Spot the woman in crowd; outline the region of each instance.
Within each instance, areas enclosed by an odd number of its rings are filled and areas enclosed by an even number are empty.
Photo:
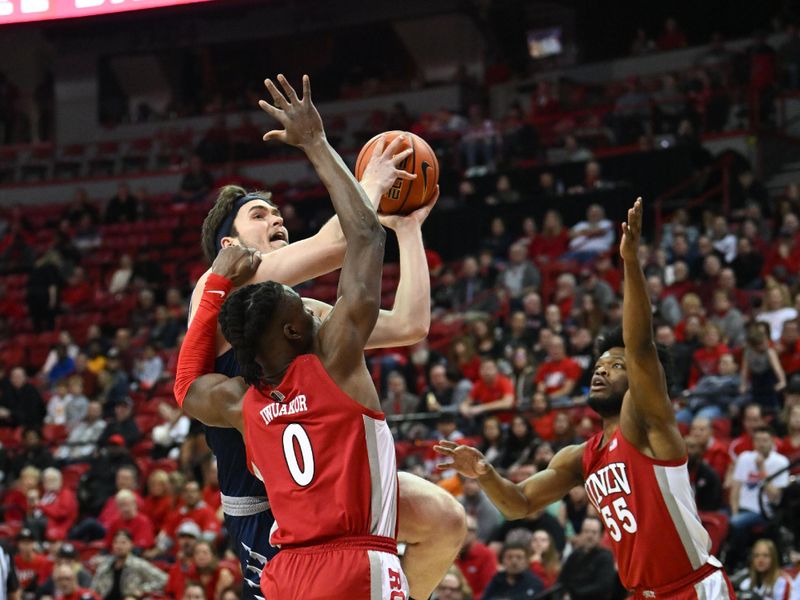
[[[524,463],[528,462],[532,452],[532,445],[535,441],[535,435],[529,422],[521,415],[515,415],[511,422],[502,458],[500,462],[501,467],[505,469],[511,469]]]
[[[772,540],[762,539],[756,542],[752,549],[749,570],[746,577],[737,585],[740,598],[748,598],[764,600],[794,600],[792,581],[788,575],[781,570],[776,547]]]
[[[480,450],[484,455],[489,463],[498,468],[503,457],[505,445],[503,431],[499,419],[493,416],[490,416],[484,419],[479,447]]]
[[[560,557],[550,534],[546,531],[541,529],[533,532],[531,543],[531,571],[541,579],[545,586],[545,590],[551,588],[558,578],[561,565]]]

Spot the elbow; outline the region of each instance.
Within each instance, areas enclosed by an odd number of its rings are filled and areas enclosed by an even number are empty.
[[[428,336],[430,322],[429,319],[424,319],[425,322],[415,323],[409,323],[407,332],[404,337],[407,345],[412,345],[422,341]]]

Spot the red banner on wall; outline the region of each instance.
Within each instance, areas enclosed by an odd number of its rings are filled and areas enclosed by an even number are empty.
[[[212,0],[0,0],[0,25],[14,23],[90,16],[161,7],[167,7],[211,1]]]

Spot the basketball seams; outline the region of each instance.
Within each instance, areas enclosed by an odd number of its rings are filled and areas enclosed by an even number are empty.
[[[396,179],[393,183],[391,193],[383,194],[379,202],[378,211],[384,214],[394,214],[403,215],[408,214],[429,203],[435,194],[438,181],[441,173],[438,158],[427,141],[413,133],[397,130],[393,130],[376,135],[365,143],[356,161],[355,172],[357,178],[363,177],[363,173],[375,149],[376,142],[382,135],[386,136],[387,143],[391,143],[398,135],[405,135],[408,140],[401,148],[410,149],[411,153],[397,168],[405,170],[414,175],[421,175],[421,179],[413,180]],[[424,191],[426,197],[421,197]],[[405,194],[401,193],[405,187]]]

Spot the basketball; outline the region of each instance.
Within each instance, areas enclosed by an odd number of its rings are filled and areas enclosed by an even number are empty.
[[[439,164],[431,147],[420,137],[410,132],[398,131],[390,131],[375,136],[364,145],[358,156],[355,169],[356,178],[360,180],[381,135],[386,135],[386,146],[399,135],[406,135],[406,141],[400,145],[397,152],[401,152],[410,146],[413,150],[411,155],[398,165],[398,169],[417,175],[416,179],[412,180],[397,179],[391,189],[382,196],[378,210],[381,214],[408,214],[426,204],[433,198],[439,178]]]

